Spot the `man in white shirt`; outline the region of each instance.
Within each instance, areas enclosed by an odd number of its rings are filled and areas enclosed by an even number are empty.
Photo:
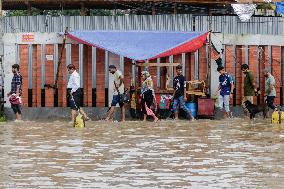
[[[113,93],[113,97],[110,110],[109,111],[106,119],[107,121],[111,119],[112,119],[113,114],[115,110],[116,105],[119,104],[121,108],[121,111],[122,121],[125,121],[125,107],[123,103],[120,103],[120,94],[123,94],[124,92],[124,78],[121,72],[122,71],[117,70],[117,69],[114,65],[110,65],[109,68],[109,72],[114,75],[114,81],[113,86],[114,90]]]
[[[69,101],[71,110],[72,122],[73,123],[74,123],[77,111],[79,110],[79,112],[83,115],[85,120],[89,120],[88,116],[86,114],[80,106],[81,97],[80,84],[80,77],[76,70],[75,66],[72,64],[71,64],[67,66],[68,71],[70,75],[70,76],[67,87],[69,89],[71,89],[70,94]]]
[[[275,111],[276,107],[274,104],[274,100],[276,96],[275,81],[274,75],[273,77],[272,74],[267,70],[269,69],[264,69],[263,72],[265,79],[266,77],[265,84],[265,92],[266,102],[269,108],[270,108]]]

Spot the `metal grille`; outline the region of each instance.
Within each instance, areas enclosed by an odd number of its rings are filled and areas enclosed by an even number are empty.
[[[63,16],[59,17],[41,16],[26,16],[2,17],[0,21],[0,32],[8,33],[25,32],[63,32],[65,27],[68,27],[72,30],[150,30],[181,31],[208,31],[210,26],[210,19],[212,22],[212,29],[213,31],[231,34],[259,34],[280,35],[284,35],[284,18],[280,17],[252,17],[250,21],[245,23],[241,22],[237,16],[194,16],[187,14],[172,15],[138,15],[116,16]]]

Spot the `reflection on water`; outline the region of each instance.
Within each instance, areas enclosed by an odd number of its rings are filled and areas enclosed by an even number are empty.
[[[0,188],[22,189],[31,188],[154,188],[270,188],[284,188],[284,130],[282,126],[269,124],[268,121],[261,121],[250,122],[249,120],[234,119],[223,121],[216,121],[200,120],[193,123],[181,121],[177,122],[169,121],[163,121],[156,124],[149,122],[145,123],[139,122],[112,123],[100,122],[88,122],[86,129],[75,129],[69,126],[64,122],[40,123],[36,122],[8,123],[0,125]]]

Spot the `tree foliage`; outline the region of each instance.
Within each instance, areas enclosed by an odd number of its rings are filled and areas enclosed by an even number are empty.
[[[80,14],[80,10],[43,10],[43,11],[38,9],[32,8],[31,13],[32,16],[42,15],[57,16],[62,16],[60,15],[69,16],[79,16]],[[119,10],[115,12],[111,10],[99,9],[90,9],[92,10],[88,10],[90,16],[105,16],[120,15],[124,15],[124,11]],[[28,10],[8,10],[10,11],[6,11],[6,16],[27,16],[28,14]]]

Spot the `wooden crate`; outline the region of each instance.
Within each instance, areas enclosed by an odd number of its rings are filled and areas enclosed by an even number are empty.
[[[205,95],[206,85],[204,81],[194,80],[192,81],[186,81],[186,93],[188,94],[192,94],[200,96],[207,96]]]

